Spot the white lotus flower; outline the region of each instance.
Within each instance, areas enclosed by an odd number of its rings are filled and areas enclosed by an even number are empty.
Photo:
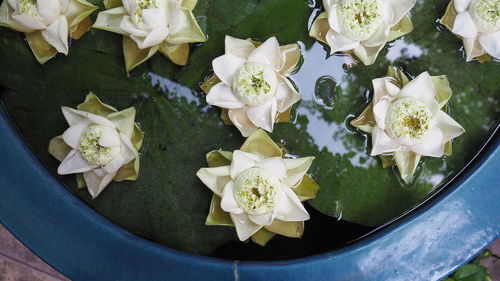
[[[50,56],[51,52],[44,54],[43,46],[39,46],[40,40],[44,40],[47,44],[58,52],[67,55],[69,50],[68,37],[70,36],[76,39],[83,35],[90,27],[90,21],[88,17],[97,7],[84,0],[5,0],[0,7],[0,25],[8,27],[25,33],[32,48],[34,53],[42,64],[55,55],[55,52]],[[83,22],[84,26],[78,26]]]
[[[352,52],[366,65],[373,64],[380,50],[384,47],[386,43],[411,31],[412,27],[411,21],[406,15],[409,10],[415,5],[416,0],[323,0],[323,5],[325,9],[325,13],[320,14],[313,24],[310,33],[311,36],[330,45],[330,53],[341,52]]]
[[[279,223],[294,222],[302,222],[309,219],[309,215],[293,189],[301,182],[315,157],[309,157],[294,159],[286,159],[278,156],[265,158],[264,154],[247,152],[241,150],[237,150],[232,153],[232,160],[229,165],[209,168],[202,168],[196,173],[202,182],[221,198],[220,203],[222,210],[229,213],[240,240],[244,241],[263,228],[276,231],[284,225]],[[268,154],[278,150],[274,155],[282,155],[275,144],[271,142],[271,146],[266,146],[265,141],[255,142],[251,139],[247,145]],[[253,139],[263,138],[264,131],[258,131]],[[265,148],[253,146],[258,143],[263,144]],[[300,230],[299,237],[303,233]],[[274,225],[274,229],[269,226]],[[266,134],[265,138],[269,138]]]
[[[132,160],[138,159],[138,149],[142,142],[142,134],[134,122],[135,114],[135,108],[130,108],[120,111],[102,103],[95,95],[89,94],[85,103],[78,107],[89,109],[97,113],[104,113],[107,117],[82,110],[78,110],[67,107],[62,107],[63,114],[70,127],[59,137],[54,138],[49,145],[49,152],[62,161],[57,172],[61,175],[83,173],[83,178],[92,197],[96,198],[112,180],[136,179],[139,163]],[[119,170],[126,165],[130,165],[123,170]]]
[[[500,59],[500,2],[497,0],[452,0],[444,16],[441,20],[441,23],[445,24],[453,33],[462,38],[466,54],[466,60],[470,61],[475,58],[488,54],[495,58]],[[481,58],[480,61],[487,60]]]
[[[108,10],[99,13],[97,20],[93,27],[121,34],[125,36],[123,45],[125,58],[128,71],[146,60],[159,51],[168,57],[175,63],[181,65],[186,65],[189,52],[188,43],[197,42],[205,42],[206,38],[197,23],[192,12],[195,6],[197,1],[189,0],[122,0],[122,6],[118,5],[107,6]],[[133,46],[125,40],[132,39],[135,44]]]
[[[211,87],[206,98],[208,103],[228,110],[228,115],[233,124],[240,130],[243,136],[248,136],[254,132],[260,127],[271,133],[278,114],[287,111],[295,103],[301,99],[300,95],[295,89],[287,77],[293,71],[300,57],[300,50],[296,44],[280,47],[276,38],[272,37],[256,48],[251,41],[225,36],[225,54],[213,60],[212,64],[214,72],[221,82]],[[287,55],[293,52],[298,54],[291,56]]]
[[[389,79],[383,78],[374,79],[373,84],[375,92],[373,100],[373,112],[376,123],[372,132],[372,147],[371,156],[400,151],[410,151],[423,156],[441,157],[444,153],[446,142],[462,134],[465,130],[440,108],[444,105],[438,103],[437,93],[430,75],[425,71],[402,88],[397,87]]]

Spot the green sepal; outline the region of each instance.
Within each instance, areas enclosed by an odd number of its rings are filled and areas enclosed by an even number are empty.
[[[413,24],[409,16],[405,15],[396,25],[391,28],[387,41],[392,41],[409,33],[413,30]]]
[[[255,153],[260,155],[264,158],[278,157],[282,157],[282,151],[264,130],[260,129],[248,137],[240,149],[245,152]]]
[[[292,189],[298,197],[299,197],[300,201],[304,201],[308,200],[313,199],[317,196],[316,195],[320,188],[316,181],[310,176],[307,173],[302,179],[298,185]]]
[[[455,1],[451,0],[448,5],[446,9],[445,13],[439,22],[451,31],[453,30],[454,23],[457,15],[455,11],[454,2]]]
[[[206,225],[211,225],[230,226],[234,226],[234,225],[231,219],[230,214],[222,210],[220,206],[221,202],[221,198],[217,195],[213,194],[210,206],[209,214],[208,215],[205,222]]]
[[[309,32],[309,36],[327,45],[326,36],[327,33],[330,28],[328,21],[328,16],[326,12],[321,12],[314,21]]]
[[[368,105],[359,116],[354,119],[350,121],[350,125],[354,126],[362,131],[367,133],[371,133],[376,123],[373,113],[373,102],[370,102]]]
[[[441,109],[445,106],[451,97],[452,95],[452,91],[450,87],[449,82],[446,76],[447,75],[441,75],[439,76],[431,76],[431,79],[437,94],[437,100],[439,104]]]
[[[304,222],[302,221],[283,221],[275,219],[271,225],[265,226],[264,227],[265,229],[274,233],[293,238],[300,238],[302,235],[304,231]]]
[[[59,161],[61,162],[65,159],[67,155],[72,149],[70,146],[65,143],[61,135],[56,137],[52,138],[49,143],[48,150],[49,153],[55,158]]]
[[[381,161],[382,165],[383,168],[387,168],[392,166],[396,164],[394,158],[392,154],[388,155],[382,154],[378,155],[378,156]]]
[[[213,150],[206,154],[206,157],[209,168],[210,167],[230,166],[232,159],[232,152],[227,151]]]
[[[389,77],[393,78],[397,82],[397,86],[401,88],[408,84],[410,80],[409,79],[403,72],[400,68],[392,66],[389,66],[387,71],[386,76]]]
[[[251,240],[255,243],[261,246],[265,246],[276,234],[264,228],[262,228],[259,230],[251,236]]]
[[[84,179],[83,174],[75,174],[76,181],[77,183],[77,187],[78,189],[82,189],[86,187],[86,183]]]
[[[105,117],[106,117],[110,114],[118,111],[117,109],[109,105],[103,103],[96,95],[91,92],[89,92],[89,93],[86,97],[85,101],[81,104],[77,106],[77,109],[83,111],[89,112],[98,115]]]
[[[421,155],[415,153],[411,151],[397,151],[393,153],[395,162],[398,168],[401,178],[407,185],[411,180],[421,159]]]

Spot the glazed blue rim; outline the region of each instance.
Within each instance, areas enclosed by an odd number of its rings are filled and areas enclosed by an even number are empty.
[[[497,132],[492,135],[488,143],[469,165],[443,190],[422,204],[378,230],[345,247],[325,253],[298,259],[267,262],[233,261],[195,255],[174,250],[136,236],[115,225],[97,213],[75,196],[53,176],[32,151],[2,107],[0,111],[0,150],[2,154],[0,158],[0,222],[31,250],[59,271],[73,280],[218,280],[427,280],[436,280],[445,276],[469,260],[500,236],[500,205],[497,200],[500,196],[500,174],[496,170],[500,165],[500,139]]]

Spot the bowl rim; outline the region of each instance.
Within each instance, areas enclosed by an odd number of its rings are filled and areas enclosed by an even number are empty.
[[[289,280],[398,280],[403,276],[412,280],[434,280],[445,276],[469,260],[500,236],[500,225],[497,221],[500,213],[500,206],[493,198],[500,198],[500,174],[494,170],[500,166],[500,142],[498,126],[482,150],[450,183],[425,201],[383,226],[348,245],[328,252],[300,258],[280,261],[234,261],[191,254],[166,247],[140,237],[126,231],[100,215],[75,196],[53,176],[31,149],[10,119],[4,107],[0,105],[0,150],[4,154],[0,159],[0,193],[3,197],[0,201],[0,222],[25,245],[49,264],[73,280],[199,280],[200,276],[205,280],[278,280],[284,276]],[[453,224],[447,223],[450,218],[455,219]],[[477,195],[491,194],[485,198]]]

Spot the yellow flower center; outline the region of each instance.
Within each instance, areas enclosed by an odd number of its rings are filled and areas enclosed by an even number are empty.
[[[19,8],[19,12],[24,15],[30,16],[36,19],[41,19],[41,17],[38,11],[38,8],[35,0],[22,0],[18,2]]]
[[[471,3],[469,8],[471,16],[474,20],[480,32],[492,32],[496,31],[500,29],[500,1],[496,0],[473,0]]]
[[[389,106],[385,122],[387,131],[393,138],[405,138],[414,141],[418,141],[422,139],[430,129],[430,123],[432,119],[432,114],[428,107],[425,104],[418,100],[413,98],[402,98],[394,102]]]
[[[131,15],[134,22],[139,25],[142,25],[143,21],[142,14],[143,9],[159,8],[159,1],[161,0],[136,0],[137,7],[133,14]]]
[[[380,14],[377,0],[341,0],[338,7],[337,14],[342,33],[349,38],[356,41],[361,41],[369,39],[376,31],[377,29],[383,22],[382,18]]]
[[[120,146],[104,147],[99,144],[99,140],[103,131],[105,127],[98,125],[94,125],[87,128],[83,133],[80,138],[80,152],[83,157],[88,161],[91,166],[96,167],[101,167],[106,165],[114,159],[120,152]]]
[[[278,201],[278,191],[281,183],[279,179],[271,173],[260,168],[250,168],[239,175],[235,182],[235,198],[241,208],[247,213],[253,215],[263,215],[272,212]]]
[[[233,88],[235,95],[239,97],[242,102],[251,105],[259,105],[264,103],[271,99],[274,95],[274,91],[272,91],[272,87],[266,79],[266,75],[270,75],[275,77],[275,71],[266,66],[258,63],[246,63],[238,72],[233,81]]]

